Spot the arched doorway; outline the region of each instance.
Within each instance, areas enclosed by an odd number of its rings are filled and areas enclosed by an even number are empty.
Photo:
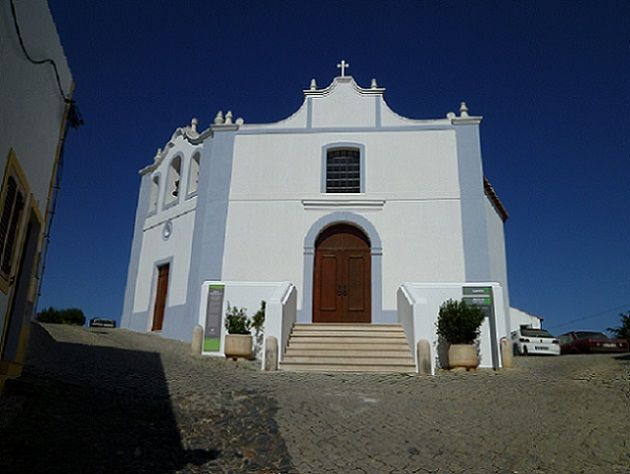
[[[318,237],[315,244],[313,306],[313,323],[331,322],[340,323],[371,323],[371,263],[370,242],[366,235],[356,227],[346,224],[338,224],[327,228]]]

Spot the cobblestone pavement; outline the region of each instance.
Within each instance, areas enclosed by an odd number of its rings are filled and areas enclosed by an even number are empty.
[[[0,472],[114,472],[181,473],[207,472],[472,473],[630,473],[630,354],[517,358],[517,369],[457,374],[445,372],[431,378],[407,375],[264,373],[258,371],[258,364],[188,356],[189,345],[123,330],[92,330],[66,326],[34,325],[29,359],[23,377],[9,386],[7,395],[0,402]]]

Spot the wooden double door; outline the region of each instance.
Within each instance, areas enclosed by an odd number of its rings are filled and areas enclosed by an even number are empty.
[[[340,224],[325,229],[316,241],[314,269],[313,316],[313,322],[318,323],[330,322],[343,323],[371,323],[371,256],[369,240],[362,231],[350,225]]]

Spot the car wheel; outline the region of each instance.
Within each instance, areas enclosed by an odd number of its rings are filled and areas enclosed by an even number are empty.
[[[526,356],[528,355],[528,350],[526,346],[523,346],[523,355]]]
[[[517,344],[513,344],[513,355],[515,356],[519,355],[518,347]]]

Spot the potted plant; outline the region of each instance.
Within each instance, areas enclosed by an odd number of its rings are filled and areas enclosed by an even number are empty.
[[[263,328],[265,317],[265,312],[266,302],[263,300],[259,309],[250,320],[246,313],[246,308],[241,308],[233,307],[228,303],[225,322],[225,326],[228,333],[225,339],[225,347],[224,351],[226,358],[232,358],[235,360],[239,357],[252,359],[262,346]],[[254,337],[250,334],[254,330]]]
[[[437,323],[437,334],[443,338],[449,344],[448,353],[449,367],[452,369],[463,368],[467,370],[474,369],[479,365],[477,350],[474,344],[480,334],[480,327],[485,317],[480,308],[466,304],[465,301],[456,301],[449,299],[440,306]]]
[[[262,300],[259,310],[255,313],[251,319],[251,329],[253,330],[254,342],[254,348],[253,353],[254,357],[259,355],[263,345],[264,327],[265,316],[266,302]]]
[[[236,361],[238,357],[251,358],[252,354],[252,337],[250,332],[251,326],[251,322],[247,316],[245,308],[232,307],[228,302],[225,323],[225,327],[228,333],[225,338],[225,342],[224,353],[227,358],[231,358]]]

